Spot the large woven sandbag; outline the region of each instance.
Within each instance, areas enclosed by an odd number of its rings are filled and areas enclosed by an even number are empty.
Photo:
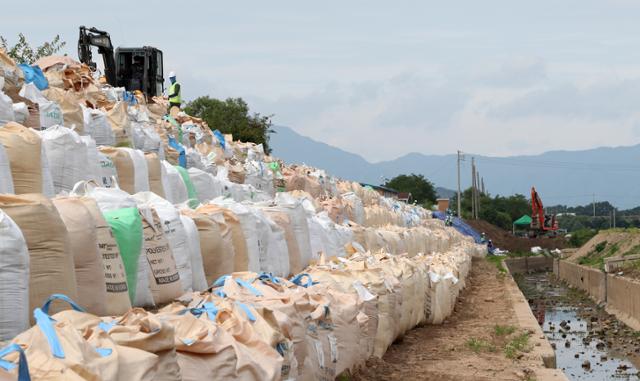
[[[105,219],[95,200],[89,197],[81,197],[80,199],[93,218],[96,228],[96,236],[98,247],[98,253],[102,259],[106,289],[106,315],[121,315],[131,308],[131,303],[128,292],[128,287],[126,273],[119,248],[111,228]]]
[[[0,144],[2,144],[6,153],[10,166],[14,190],[16,194],[32,193],[43,193],[42,150],[41,139],[35,130],[30,129],[13,122],[11,122],[0,128]]]
[[[234,268],[234,250],[231,230],[226,222],[222,208],[211,205],[200,206],[195,212],[185,211],[182,213],[193,219],[199,234],[203,267],[207,282],[210,285],[220,276],[233,272]]]
[[[0,341],[10,339],[29,327],[29,253],[25,239],[19,227],[7,214],[0,210],[0,258],[0,303]]]
[[[11,168],[9,159],[2,143],[0,143],[0,193],[15,194],[11,170]]]
[[[142,219],[143,235],[143,247],[142,254],[147,258],[143,266],[147,264],[148,280],[149,288],[153,297],[153,301],[156,305],[168,303],[180,297],[183,293],[181,279],[176,264],[175,258],[163,229],[163,224],[155,209],[147,207],[139,208]]]
[[[99,151],[110,158],[115,166],[117,173],[119,187],[130,194],[135,194],[135,173],[133,160],[127,151],[123,149],[114,147],[99,147]]]
[[[52,200],[66,227],[70,238],[70,247],[73,253],[76,279],[78,290],[77,302],[88,312],[97,315],[106,315],[107,293],[102,260],[98,252],[97,230],[95,221],[91,214],[78,197],[59,197]]]
[[[144,155],[147,163],[149,184],[150,191],[154,193],[163,198],[166,198],[164,186],[162,176],[163,178],[163,167],[161,162],[156,153],[145,153]]]
[[[81,138],[76,132],[68,128],[62,126],[56,125],[40,132],[43,147],[44,147],[53,181],[55,193],[57,194],[64,191],[69,192],[77,182],[88,179],[88,150]]]
[[[52,203],[41,194],[25,194],[23,195],[0,195],[0,207],[20,228],[24,236],[29,251],[30,261],[29,300],[30,311],[37,307],[53,293],[61,293],[77,299],[77,290],[73,256],[69,243],[68,232],[58,212]]]

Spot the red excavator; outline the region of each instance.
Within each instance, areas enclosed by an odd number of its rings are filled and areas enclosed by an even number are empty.
[[[555,236],[558,229],[558,224],[555,215],[545,214],[543,205],[539,195],[534,186],[531,189],[531,201],[532,211],[530,229],[529,233],[530,237],[535,237],[545,235]]]

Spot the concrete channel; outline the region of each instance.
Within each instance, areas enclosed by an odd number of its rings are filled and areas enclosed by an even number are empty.
[[[640,348],[635,331],[639,326],[640,302],[640,283],[635,281],[562,260],[540,256],[536,257],[508,258],[503,261],[510,274],[518,280],[519,292],[523,295],[529,315],[534,316],[535,325],[542,332],[549,347],[542,346],[542,353],[546,353],[545,365],[552,365],[549,349],[553,352],[553,364],[564,371],[567,378],[573,380],[605,380],[612,379],[637,380],[640,363]]]

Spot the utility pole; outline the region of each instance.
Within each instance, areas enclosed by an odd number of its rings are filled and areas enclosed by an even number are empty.
[[[593,215],[594,219],[596,217],[596,213],[595,198],[595,192],[593,195],[593,203],[592,201],[593,207]]]
[[[471,176],[472,174],[471,181],[471,218],[475,220],[475,166],[475,159],[473,156],[471,159]]]
[[[481,178],[481,186],[482,194],[485,195],[486,193],[484,182],[484,180],[485,179]]]
[[[461,195],[460,174],[460,163],[462,159],[462,152],[458,150],[457,153],[457,214],[459,219],[461,216]]]
[[[479,219],[481,194],[480,189],[480,178],[479,171],[476,171],[476,219]]]
[[[613,208],[613,227],[615,230],[616,226],[616,210],[617,209]]]

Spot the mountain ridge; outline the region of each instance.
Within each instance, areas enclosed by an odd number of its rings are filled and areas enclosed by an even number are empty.
[[[626,208],[640,205],[640,170],[640,153],[640,144],[627,146],[603,147],[581,150],[554,150],[535,155],[521,155],[502,157],[474,155],[478,169],[485,182],[488,191],[492,194],[509,195],[517,193],[528,195],[531,186],[535,186],[546,205],[582,205],[592,202],[594,194],[597,201],[608,200],[618,207]],[[368,183],[378,184],[397,175],[411,173],[422,174],[437,186],[450,189],[457,189],[456,154],[430,155],[417,152],[410,152],[392,160],[370,162],[361,156],[302,135],[289,127],[274,126],[276,133],[270,137],[274,155],[292,163],[304,163],[321,168],[338,177]],[[463,189],[470,186],[471,171],[469,153],[461,164],[461,185]]]

